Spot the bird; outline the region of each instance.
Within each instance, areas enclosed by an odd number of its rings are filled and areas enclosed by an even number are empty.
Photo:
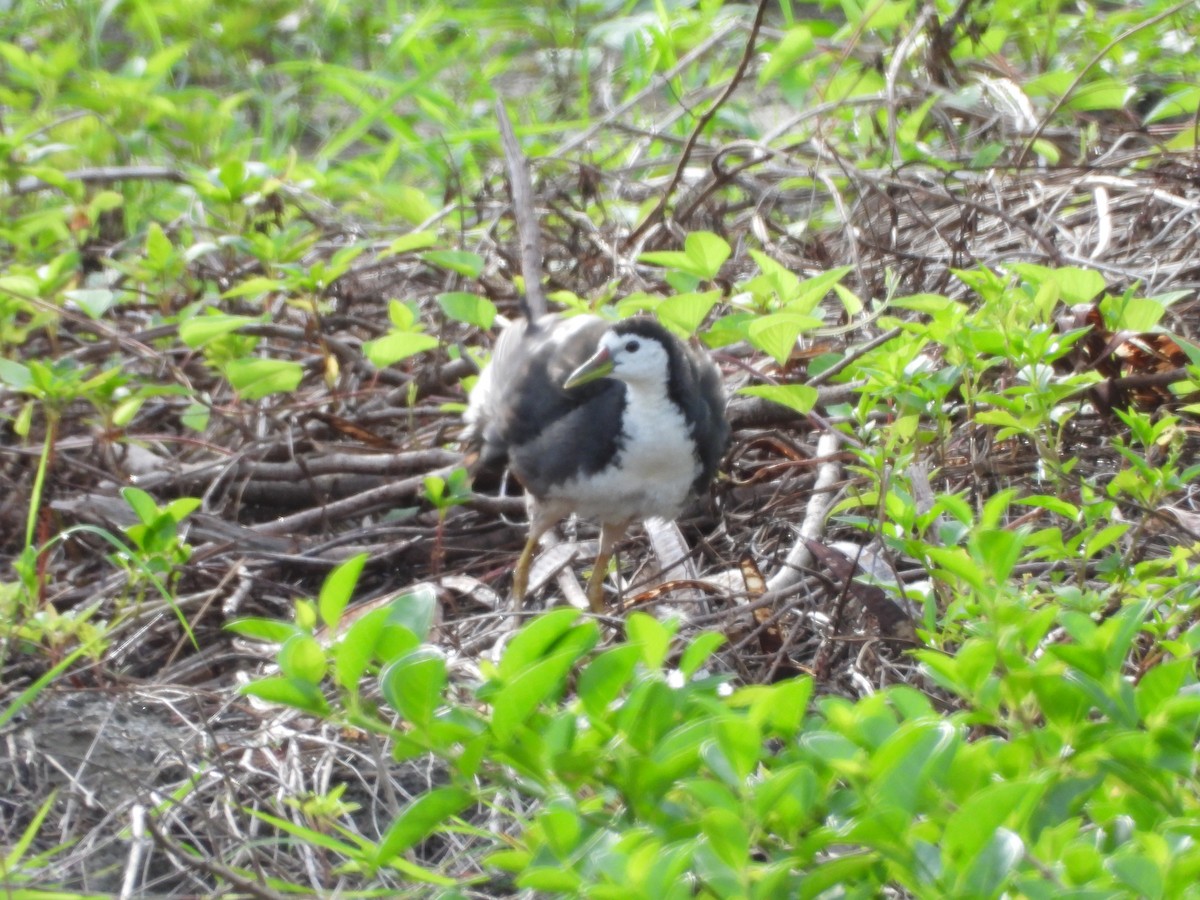
[[[534,552],[544,534],[571,514],[600,523],[600,548],[586,589],[592,611],[604,613],[604,579],[611,556],[632,523],[654,517],[672,521],[681,513],[690,495],[707,490],[728,447],[730,436],[721,377],[712,360],[677,337],[654,318],[640,316],[614,322],[592,314],[567,315],[548,312],[536,315],[523,303],[525,315],[505,328],[467,400],[465,441],[477,468],[506,466],[525,491],[529,522],[528,536],[514,569],[512,591],[515,603],[524,600]]]

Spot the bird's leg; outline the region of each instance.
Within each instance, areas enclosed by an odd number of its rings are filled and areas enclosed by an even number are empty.
[[[518,607],[524,599],[528,586],[529,574],[533,557],[542,536],[561,520],[562,516],[556,511],[539,505],[529,496],[528,501],[530,524],[528,537],[514,569],[512,588],[514,608]]]
[[[624,535],[629,525],[627,521],[622,523],[602,525],[599,550],[587,588],[587,595],[592,611],[602,615],[606,610],[604,601],[603,584],[608,565],[616,546]]]
[[[512,587],[514,606],[519,606],[524,599],[527,590],[529,573],[534,552],[543,533],[536,533],[531,532],[517,561],[513,576]]]

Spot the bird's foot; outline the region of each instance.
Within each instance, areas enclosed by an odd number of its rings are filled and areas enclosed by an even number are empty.
[[[604,573],[602,569],[596,569],[589,580],[586,592],[590,607],[593,612],[600,615],[606,614],[607,610],[604,595]]]

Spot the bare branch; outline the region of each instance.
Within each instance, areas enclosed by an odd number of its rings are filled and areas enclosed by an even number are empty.
[[[527,161],[523,155],[502,101],[498,98],[495,105],[502,146],[509,174],[514,214],[521,246],[521,263],[525,286],[522,308],[531,325],[548,310],[541,286],[542,263],[543,257],[540,238],[540,226],[533,207],[532,190]]]

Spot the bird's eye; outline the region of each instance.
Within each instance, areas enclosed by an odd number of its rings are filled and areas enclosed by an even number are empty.
[[[628,352],[636,352],[639,348],[639,342],[635,340],[629,340],[625,345],[625,350]]]

